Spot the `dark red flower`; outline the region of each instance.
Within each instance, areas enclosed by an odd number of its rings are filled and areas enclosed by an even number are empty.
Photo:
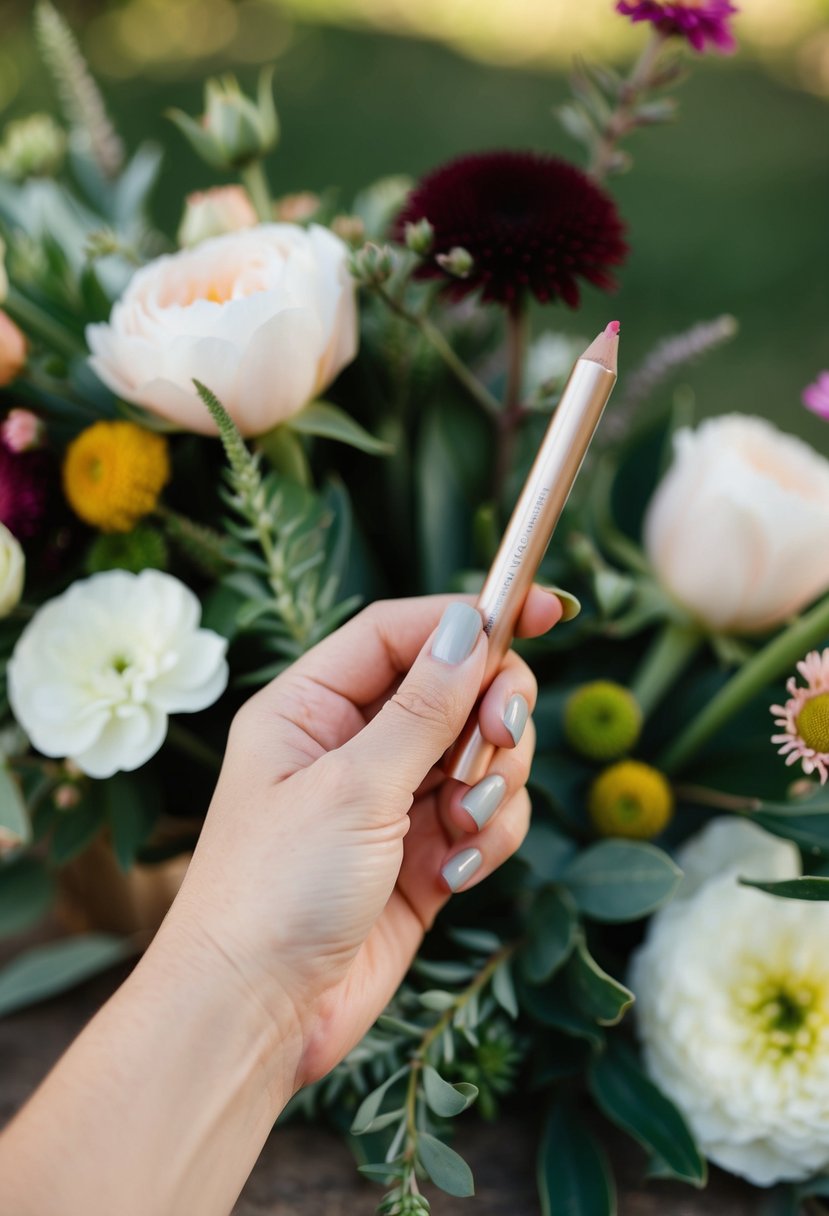
[[[38,534],[48,505],[50,487],[50,474],[48,456],[42,451],[15,453],[0,441],[0,519],[18,539],[24,540]]]
[[[696,51],[703,52],[709,44],[724,53],[732,53],[736,48],[736,43],[729,25],[730,18],[739,10],[727,0],[680,0],[676,2],[653,0],[619,0],[616,6],[618,12],[631,18],[633,22],[646,21],[661,33],[667,36],[678,35],[684,37]]]
[[[402,238],[407,223],[426,218],[434,228],[434,244],[419,274],[447,279],[447,288],[455,297],[480,289],[483,299],[514,307],[530,292],[542,303],[560,298],[571,307],[578,306],[580,277],[607,291],[616,287],[608,268],[623,263],[628,249],[623,239],[624,227],[611,197],[574,166],[556,157],[526,152],[502,151],[464,156],[444,164],[427,175],[412,192],[395,224],[395,236]],[[464,280],[449,275],[436,259],[458,246],[467,250],[473,259],[473,270]]]

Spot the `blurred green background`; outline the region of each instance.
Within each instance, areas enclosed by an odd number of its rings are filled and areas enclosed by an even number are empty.
[[[156,216],[166,231],[175,231],[185,194],[214,180],[162,114],[169,105],[201,112],[201,81],[210,72],[231,69],[252,89],[261,63],[276,61],[275,92],[284,135],[268,166],[275,193],[336,188],[343,210],[360,187],[387,173],[417,174],[455,153],[498,146],[538,148],[579,160],[581,150],[561,132],[552,110],[567,95],[566,68],[575,53],[625,64],[634,56],[646,33],[614,13],[610,0],[427,0],[406,5],[397,0],[128,0],[111,4],[66,2],[59,6],[72,23],[129,144],[151,137],[167,147],[166,166],[155,201]],[[701,414],[736,410],[764,414],[829,452],[829,429],[800,406],[800,391],[829,361],[829,7],[826,0],[746,0],[735,26],[743,49],[735,59],[690,56],[693,75],[678,91],[681,115],[676,125],[640,132],[631,143],[634,170],[611,184],[630,227],[632,254],[612,302],[590,290],[578,315],[556,305],[536,318],[537,323],[588,336],[616,314],[624,321],[623,364],[631,368],[658,338],[727,311],[737,315],[741,334],[691,374]],[[31,4],[1,0],[0,119],[55,106],[51,86],[37,60],[31,34]]]

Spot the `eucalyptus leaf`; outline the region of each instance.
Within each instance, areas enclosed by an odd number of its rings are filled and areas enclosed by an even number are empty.
[[[618,1023],[635,1000],[634,994],[626,987],[606,973],[591,955],[583,938],[579,936],[565,972],[568,989],[576,1005],[586,1014],[604,1026],[611,1026]]]
[[[557,830],[552,824],[534,821],[531,825],[528,833],[517,854],[518,858],[526,864],[538,878],[545,882],[557,881],[566,868],[576,852],[576,845],[571,839]]]
[[[829,901],[829,877],[810,875],[787,880],[764,882],[740,877],[739,881],[742,886],[751,887],[772,895],[790,899],[810,901]]]
[[[470,1168],[460,1155],[446,1144],[427,1133],[419,1132],[417,1139],[417,1155],[424,1169],[434,1184],[451,1196],[468,1197],[474,1195],[474,1181]]]
[[[33,856],[24,856],[0,866],[0,937],[13,935],[22,932],[43,917],[50,907],[54,896],[54,883],[46,867]]]
[[[486,955],[492,955],[500,949],[503,944],[500,938],[494,933],[487,930],[463,928],[451,928],[448,935],[457,943],[466,949]]]
[[[677,1109],[645,1075],[628,1047],[611,1036],[606,1050],[593,1060],[588,1071],[589,1088],[599,1107],[609,1119],[658,1156],[674,1177],[700,1187],[705,1185],[707,1174],[706,1164],[683,1118]]]
[[[511,973],[511,966],[509,961],[505,960],[494,972],[492,983],[492,992],[499,1005],[514,1019],[518,1017],[518,1004]]]
[[[310,403],[284,424],[296,433],[312,435],[337,440],[369,454],[378,455],[388,454],[393,450],[390,444],[374,437],[341,408],[325,401],[316,401]]]
[[[434,1068],[427,1064],[423,1068],[423,1084],[426,1101],[430,1108],[440,1117],[452,1117],[462,1112],[474,1101],[478,1094],[478,1087],[467,1083],[451,1084],[442,1078]]]
[[[439,990],[429,990],[419,995],[419,1002],[423,1007],[436,1012],[442,1012],[452,1007],[455,1003],[456,998],[453,994]]]
[[[30,819],[18,781],[6,763],[1,763],[0,768],[0,845],[5,849],[23,846],[30,841],[32,832]]]
[[[564,964],[573,947],[578,923],[574,901],[566,889],[558,887],[548,887],[540,892],[533,905],[528,922],[528,940],[522,955],[522,970],[527,980],[534,985],[544,983]]]
[[[19,1009],[60,993],[105,970],[136,952],[137,946],[132,940],[107,934],[92,933],[70,937],[47,945],[35,947],[14,959],[0,971],[0,1016],[4,1016]]]
[[[355,1115],[350,1129],[352,1135],[360,1135],[369,1131],[374,1121],[379,1114],[383,1099],[388,1090],[408,1071],[408,1065],[400,1068],[369,1094],[362,1102]]]
[[[813,853],[829,852],[829,815],[821,808],[814,807],[801,809],[782,805],[773,812],[759,811],[752,814],[749,819],[773,834],[792,841],[801,848]]]
[[[593,919],[608,922],[622,922],[640,919],[653,911],[674,894],[683,873],[663,851],[650,844],[616,839],[599,842],[580,853],[567,867],[562,878],[582,912]]]
[[[537,1180],[543,1216],[614,1216],[617,1210],[614,1179],[604,1152],[591,1134],[573,1112],[562,1104],[557,1103],[552,1108],[545,1123],[538,1149]]]
[[[605,1041],[604,1033],[591,1017],[586,1016],[574,1002],[565,987],[557,983],[543,987],[526,986],[521,989],[521,1006],[535,1021],[573,1037],[584,1040],[594,1049],[601,1049]]]
[[[153,828],[159,811],[160,793],[147,779],[134,773],[118,773],[103,784],[103,795],[115,854],[120,868],[127,872],[135,862],[137,853],[148,838]]]

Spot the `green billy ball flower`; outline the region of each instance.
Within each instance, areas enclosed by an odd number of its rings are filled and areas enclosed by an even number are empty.
[[[574,691],[567,700],[564,712],[564,728],[566,739],[575,751],[586,758],[597,761],[613,760],[625,754],[637,743],[643,722],[641,710],[630,690],[611,681],[600,680],[583,685]]]
[[[663,774],[651,766],[637,760],[624,760],[605,769],[592,783],[588,796],[588,809],[596,829],[601,835],[641,839],[649,839],[659,834],[667,825],[673,814],[674,801],[671,787]]]
[[[89,575],[112,569],[121,569],[134,573],[150,568],[164,570],[168,568],[168,546],[162,534],[149,526],[142,525],[127,533],[112,533],[100,534],[92,544],[87,554],[85,564]]]

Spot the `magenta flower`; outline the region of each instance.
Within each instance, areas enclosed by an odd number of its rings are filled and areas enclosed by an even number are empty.
[[[448,292],[457,298],[480,289],[482,299],[513,307],[532,293],[542,304],[559,299],[574,309],[579,303],[579,279],[585,280],[606,291],[616,286],[610,269],[625,261],[624,227],[612,198],[576,167],[556,157],[521,151],[498,151],[462,156],[440,166],[423,178],[413,190],[395,224],[395,235],[402,239],[407,223],[427,219],[434,229],[433,246],[418,276],[444,278]],[[451,251],[461,248],[472,257],[471,271],[462,278],[453,276],[447,264]]]
[[[803,403],[810,411],[829,421],[829,371],[823,371],[818,376],[817,380],[811,384],[803,391],[802,398]]]
[[[829,647],[822,652],[813,651],[797,664],[797,670],[806,682],[805,688],[798,685],[796,676],[789,678],[786,686],[789,698],[784,705],[772,705],[769,710],[775,717],[775,725],[782,729],[783,733],[772,735],[771,742],[779,745],[779,753],[786,756],[786,765],[792,765],[800,761],[804,774],[817,773],[821,784],[825,784],[829,775]]]
[[[39,532],[48,506],[50,483],[47,453],[40,451],[15,453],[0,441],[0,519],[19,540],[31,538]]]
[[[732,53],[736,48],[736,42],[729,25],[730,18],[739,10],[727,0],[664,0],[618,0],[615,9],[635,22],[647,21],[660,33],[666,36],[682,36],[698,52],[704,52],[709,45],[722,53]]]

